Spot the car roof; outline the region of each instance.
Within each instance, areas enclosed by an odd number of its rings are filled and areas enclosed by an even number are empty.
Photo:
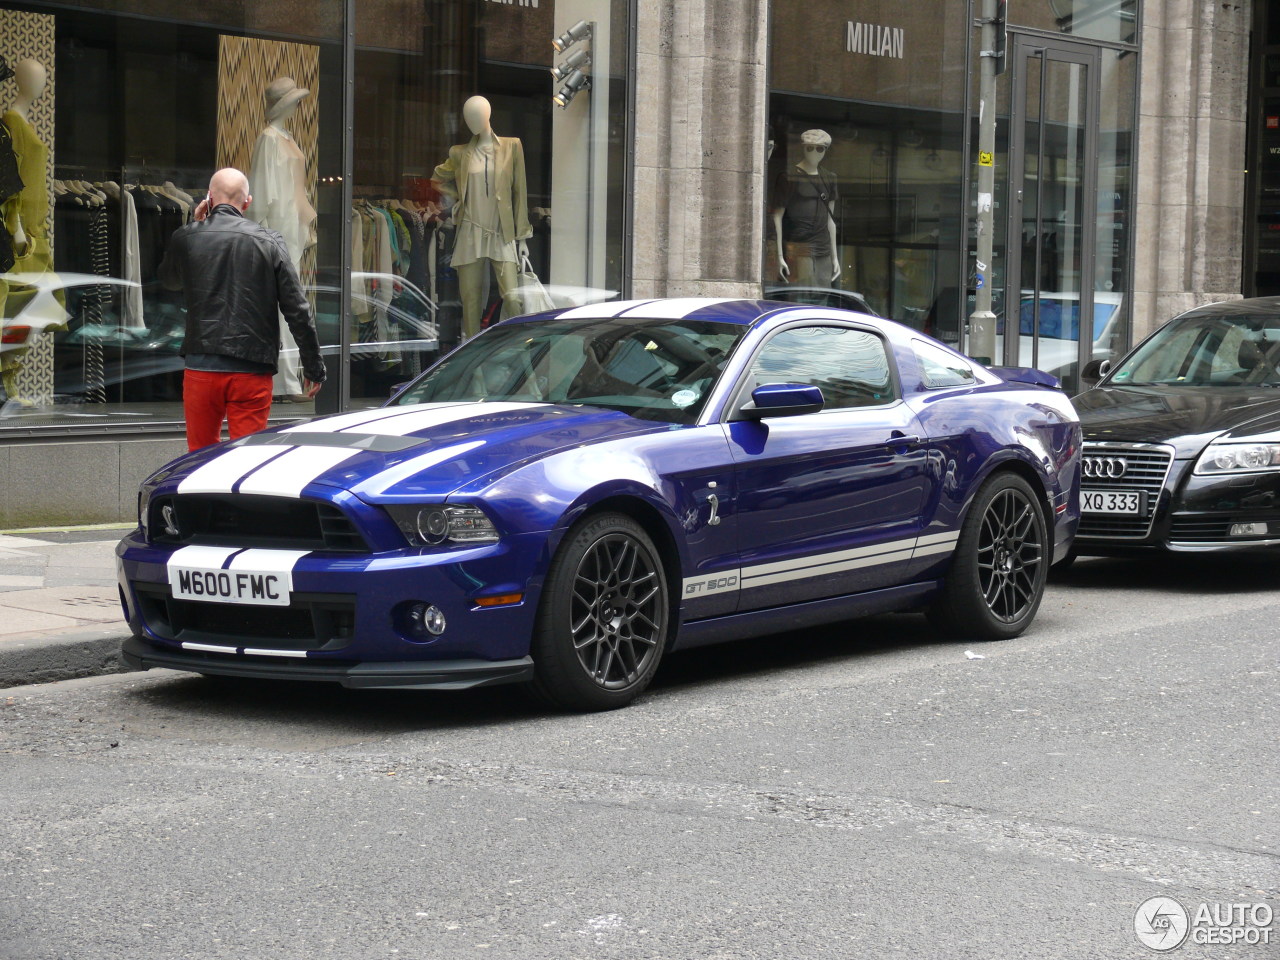
[[[1244,315],[1273,316],[1280,316],[1280,297],[1261,297],[1255,298],[1226,300],[1199,306],[1187,311],[1179,316],[1183,317],[1212,316],[1240,316]]]
[[[800,312],[807,316],[842,317],[852,319],[872,321],[881,327],[885,321],[870,315],[834,308],[795,303],[750,299],[716,298],[673,298],[643,300],[609,301],[549,311],[525,317],[519,317],[505,322],[523,322],[556,318],[581,319],[631,318],[644,320],[665,319],[690,319],[756,325],[770,318]]]

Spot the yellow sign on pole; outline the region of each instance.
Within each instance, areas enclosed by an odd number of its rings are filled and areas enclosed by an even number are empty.
[[[991,152],[983,151],[979,153],[979,159],[978,161],[980,166],[988,167],[993,166],[994,160],[994,154]]]

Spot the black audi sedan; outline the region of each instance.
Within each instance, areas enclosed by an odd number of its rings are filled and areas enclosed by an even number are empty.
[[[1094,387],[1074,398],[1083,428],[1082,517],[1074,549],[1080,555],[1116,555],[1146,551],[1192,552],[1280,550],[1280,297],[1228,301],[1195,308],[1167,322],[1114,366],[1096,360],[1084,370],[1088,381],[1091,367],[1102,376]]]

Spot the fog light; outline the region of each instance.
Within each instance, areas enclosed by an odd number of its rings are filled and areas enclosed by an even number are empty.
[[[420,636],[440,636],[446,628],[446,619],[442,611],[433,604],[415,603],[408,608],[407,619],[410,632]]]
[[[1263,522],[1251,522],[1247,523],[1233,523],[1230,527],[1229,532],[1229,536],[1234,537],[1265,536],[1268,532],[1268,525]]]

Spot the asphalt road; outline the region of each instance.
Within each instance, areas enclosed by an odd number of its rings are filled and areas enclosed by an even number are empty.
[[[1279,594],[1272,565],[1172,565],[1090,559],[1053,584],[1030,634],[995,646],[937,642],[920,616],[896,616],[697,651],[669,659],[651,693],[626,711],[585,716],[548,714],[502,688],[465,694],[355,693],[309,685],[225,682],[160,671],[13,689],[0,694],[0,958],[360,958],[673,958],[1183,958],[1280,957],[1280,919],[1271,922],[1272,945],[1183,946],[1162,955],[1137,942],[1134,912],[1149,896],[1170,895],[1188,907],[1265,901],[1280,908]]]

